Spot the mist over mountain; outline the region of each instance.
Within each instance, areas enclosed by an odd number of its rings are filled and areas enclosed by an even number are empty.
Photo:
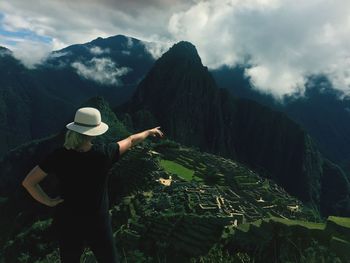
[[[98,38],[88,43],[70,46],[62,50],[53,52],[44,62],[33,69],[29,69],[23,66],[20,61],[14,58],[9,50],[4,48],[0,50],[0,135],[0,156],[9,150],[31,139],[37,139],[54,133],[61,128],[67,119],[71,119],[72,114],[77,107],[92,96],[102,95],[113,105],[123,102],[130,96],[138,83],[151,66],[154,60],[144,47],[144,43],[138,40],[120,35],[104,39]]]
[[[175,45],[158,60],[145,78],[139,85],[130,101],[121,106],[116,108],[117,113],[126,112],[125,119],[131,118],[135,130],[142,129],[159,123],[166,134],[172,139],[186,145],[234,159],[247,164],[265,176],[274,180],[284,187],[288,192],[306,202],[313,202],[319,206],[323,187],[322,182],[333,176],[338,177],[344,190],[341,194],[332,196],[327,202],[334,203],[342,202],[344,211],[339,213],[349,213],[348,206],[350,190],[348,180],[342,172],[335,173],[324,172],[324,159],[319,152],[312,138],[298,125],[281,112],[274,111],[251,100],[245,99],[233,98],[226,89],[218,88],[207,68],[202,65],[201,60],[194,46],[187,42],[180,42]],[[324,213],[335,212],[328,205],[328,210],[321,209]]]

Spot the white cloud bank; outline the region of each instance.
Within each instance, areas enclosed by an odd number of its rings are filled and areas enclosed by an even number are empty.
[[[175,42],[176,41],[172,41],[165,39],[161,39],[157,37],[153,37],[154,41],[152,42],[146,42],[148,41],[143,42],[145,49],[154,59],[157,59],[163,55]]]
[[[93,58],[86,63],[75,62],[70,65],[77,70],[75,71],[81,76],[87,79],[92,80],[100,84],[105,85],[120,85],[121,83],[120,77],[124,76],[132,70],[126,67],[122,67],[118,68],[112,60],[108,58]]]
[[[187,1],[183,0],[158,0],[142,1],[78,0],[74,1],[62,0],[45,1],[38,5],[35,0],[13,0],[9,1],[0,1],[0,10],[4,15],[1,26],[7,30],[29,30],[38,35],[51,37],[52,48],[58,49],[70,44],[88,42],[97,37],[105,37],[118,34],[122,34],[157,43],[145,46],[154,57],[159,57],[169,45],[181,40],[190,41],[196,46],[204,64],[214,69],[223,65],[234,66],[238,64],[249,64],[250,68],[246,69],[245,73],[250,80],[254,88],[264,93],[271,93],[278,99],[282,99],[286,95],[302,95],[305,89],[305,83],[311,74],[326,74],[336,89],[342,91],[345,96],[350,96],[350,1],[346,0],[200,0]],[[32,57],[40,61],[40,56]]]
[[[245,71],[246,76],[250,78],[253,87],[264,93],[271,93],[278,99],[282,99],[286,95],[302,95],[305,90],[305,84],[309,75],[316,74],[326,74],[335,88],[341,91],[346,95],[350,95],[350,49],[348,45],[350,41],[350,1],[344,0],[310,0],[306,1],[298,0],[247,0],[243,1],[235,0],[229,1],[214,0],[210,1],[200,1],[184,12],[178,12],[171,17],[168,28],[175,38],[188,40],[196,45],[204,63],[210,67],[215,68],[225,65],[233,66],[237,64],[248,63],[252,66]]]
[[[14,57],[22,62],[24,66],[31,69],[36,67],[39,64],[45,60],[50,54],[52,50],[52,45],[47,43],[40,42],[27,40],[28,41],[22,41],[18,43],[13,47],[12,46],[13,55]]]

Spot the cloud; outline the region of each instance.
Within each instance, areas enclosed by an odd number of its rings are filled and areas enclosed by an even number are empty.
[[[72,55],[72,52],[68,51],[55,51],[53,52],[52,52],[43,60],[42,61],[43,64],[48,67],[53,67],[56,69],[60,68],[61,69],[71,65],[70,64],[66,58]],[[63,58],[65,58],[64,59],[60,59]],[[51,63],[54,62],[53,64]]]
[[[20,60],[23,64],[25,66],[30,69],[34,68],[45,60],[51,52],[52,48],[51,44],[44,43],[35,41],[31,41],[27,40],[28,41],[24,41],[16,43],[16,45],[12,47],[13,55],[16,59]]]
[[[55,52],[49,53],[51,54],[47,57],[50,59],[52,58],[53,59],[62,57],[67,56],[72,54],[72,53],[67,51],[63,52],[64,51],[57,51],[59,52]]]
[[[0,29],[15,32],[22,32],[29,31],[33,33],[31,37],[46,37],[51,45],[51,50],[56,50],[61,49],[69,45],[88,42],[98,37],[108,37],[114,35],[121,34],[130,36],[147,41],[153,41],[152,35],[171,37],[165,26],[172,13],[190,6],[194,2],[186,0],[150,0],[146,1],[140,0],[132,1],[112,0],[77,0],[73,1],[67,0],[63,0],[41,1],[39,5],[37,0],[12,0],[10,1],[0,1]],[[34,65],[41,62],[43,56],[47,55],[46,48],[41,53],[41,49],[33,49],[32,52],[36,52],[33,57],[39,59],[30,63]],[[16,43],[2,43],[12,50]],[[16,57],[23,57],[22,53]],[[129,41],[129,47],[133,43]],[[15,54],[19,49],[14,50]]]
[[[245,76],[249,79],[252,86],[257,89],[265,93],[272,94],[278,99],[282,100],[285,95],[295,95],[299,96],[303,94],[305,90],[304,84],[307,82],[306,78],[299,72],[293,69],[279,68],[274,68],[271,66],[258,65],[249,68],[245,70]]]
[[[126,48],[129,49],[133,47],[133,39],[131,37],[127,37],[127,41]]]
[[[87,79],[92,80],[100,84],[105,85],[120,85],[121,83],[120,77],[124,76],[132,70],[131,68],[123,67],[117,68],[115,63],[109,58],[98,58],[94,57],[89,61],[87,63],[77,62],[72,63],[71,66],[76,69],[76,72],[81,76]]]
[[[143,42],[145,49],[154,59],[157,59],[170,48],[173,43],[172,41],[166,40],[162,40],[156,37],[154,37],[154,42],[149,42],[147,41]]]
[[[42,1],[39,6],[37,0],[12,0],[10,1],[0,1],[0,13],[4,14],[1,24],[3,28],[10,31],[29,30],[40,36],[46,36],[52,39],[54,49],[59,49],[72,44],[88,42],[98,37],[108,37],[113,35],[122,34],[131,36],[137,38],[151,41],[150,35],[158,35],[170,37],[165,26],[172,13],[190,6],[194,2],[186,0],[167,0],[129,1],[115,0],[117,1],[105,0],[96,1],[90,0],[75,0],[77,1],[64,0]]]
[[[305,90],[305,85],[310,75],[325,74],[330,79],[334,88],[350,95],[350,50],[347,43],[350,43],[350,16],[348,10],[350,10],[350,2],[343,0],[332,1],[328,0],[310,0],[306,1],[284,0],[263,0],[229,1],[214,0],[210,1],[200,1],[187,10],[173,14],[168,23],[169,30],[176,39],[182,39],[190,41],[196,45],[204,63],[213,69],[225,65],[234,66],[238,64],[248,64],[245,74],[250,80],[254,88],[262,92],[271,94],[281,101],[285,95],[302,96]]]
[[[126,50],[124,50],[123,49],[122,54],[127,56],[131,54],[131,52]]]
[[[280,101],[287,95],[302,96],[309,76],[320,74],[326,74],[334,88],[340,91],[346,96],[350,96],[350,50],[347,45],[350,41],[350,2],[346,0],[241,0],[154,0],[142,1],[80,0],[72,1],[64,0],[42,1],[39,6],[35,0],[12,0],[10,1],[0,1],[1,27],[9,31],[31,31],[39,40],[41,36],[48,38],[52,49],[59,49],[71,44],[90,42],[94,38],[122,34],[130,36],[146,41],[145,48],[154,58],[158,58],[170,46],[180,40],[190,41],[196,46],[204,64],[212,68],[217,68],[223,65],[234,66],[238,64],[247,66],[245,73],[254,88],[263,93],[273,94]],[[41,60],[42,55],[33,53],[47,53],[47,48],[31,50],[34,58]],[[128,54],[128,47],[125,47],[124,54]],[[134,43],[130,42],[129,47]],[[97,48],[95,52],[100,52]]]
[[[103,49],[97,46],[94,46],[92,47],[88,50],[92,53],[90,54],[97,55],[108,54],[110,53],[110,49],[109,48]]]

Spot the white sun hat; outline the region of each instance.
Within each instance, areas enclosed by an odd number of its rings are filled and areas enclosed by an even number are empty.
[[[100,111],[95,108],[89,107],[85,107],[77,110],[75,115],[74,122],[72,122],[66,125],[66,129],[72,130],[85,135],[92,136],[97,136],[102,134],[106,132],[109,128],[107,124],[101,121],[101,116]]]

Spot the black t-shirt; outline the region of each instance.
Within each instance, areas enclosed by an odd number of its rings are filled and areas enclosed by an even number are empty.
[[[93,144],[90,150],[86,152],[80,152],[73,150],[67,150],[64,146],[55,150],[39,163],[39,167],[45,172],[49,174],[55,174],[59,181],[60,196],[65,200],[56,206],[56,215],[98,215],[108,213],[108,204],[107,181],[108,171],[114,163],[120,159],[119,144],[115,142],[104,144]]]

